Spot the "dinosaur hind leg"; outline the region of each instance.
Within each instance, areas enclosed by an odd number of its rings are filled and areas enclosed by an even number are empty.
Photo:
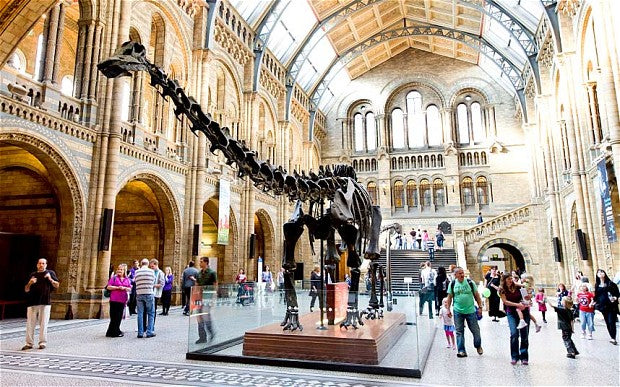
[[[286,314],[284,319],[281,324],[284,330],[289,330],[293,331],[297,329],[304,330],[299,321],[299,310],[298,303],[293,281],[294,276],[294,272],[296,268],[295,255],[295,247],[298,240],[303,232],[303,211],[299,200],[289,221],[285,223],[283,227],[284,239],[284,254],[282,266],[285,270],[284,275],[284,284],[286,299]]]

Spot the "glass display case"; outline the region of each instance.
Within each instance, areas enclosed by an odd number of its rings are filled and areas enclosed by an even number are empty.
[[[294,331],[284,330],[281,325],[286,315],[286,296],[283,291],[257,283],[220,285],[216,287],[192,287],[188,331],[188,359],[280,366],[401,376],[420,377],[433,340],[435,327],[440,325],[438,318],[430,319],[426,310],[424,316],[418,316],[419,296],[416,291],[407,296],[394,297],[390,302],[384,296],[383,318],[371,319],[364,314],[369,302],[369,295],[363,292],[358,293],[360,321],[356,328],[352,326],[341,327],[341,322],[345,319],[348,300],[350,296],[346,283],[331,284],[314,298],[309,290],[295,289],[299,306],[299,320],[302,328]]]

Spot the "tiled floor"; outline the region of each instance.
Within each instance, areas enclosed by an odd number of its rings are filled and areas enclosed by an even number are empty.
[[[479,357],[473,348],[470,334],[466,332],[469,358],[457,359],[454,351],[446,348],[442,330],[437,330],[427,364],[421,380],[346,373],[191,361],[184,359],[187,348],[187,317],[181,315],[180,310],[172,309],[170,316],[157,316],[157,337],[150,339],[136,339],[134,319],[123,321],[124,338],[105,338],[107,321],[63,321],[53,322],[49,332],[48,349],[42,350],[20,351],[23,341],[24,321],[12,320],[1,322],[0,385],[124,385],[147,384],[253,386],[380,386],[430,384],[453,385],[620,385],[619,347],[609,343],[606,329],[599,316],[593,341],[574,339],[581,354],[576,360],[567,359],[559,332],[555,327],[555,315],[551,313],[541,333],[530,333],[530,366],[510,365],[508,328],[505,322],[493,323],[486,317],[481,321],[484,355]]]

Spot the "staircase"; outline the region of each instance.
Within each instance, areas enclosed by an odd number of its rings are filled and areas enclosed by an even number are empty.
[[[429,260],[428,252],[420,250],[391,250],[390,254],[391,270],[391,287],[393,295],[403,295],[407,293],[407,286],[404,282],[404,277],[412,277],[413,282],[409,286],[410,291],[418,290],[420,287],[420,264]],[[445,249],[440,251],[435,250],[435,256],[431,267],[436,270],[439,266],[443,266],[447,269],[450,264],[457,264],[457,259],[455,250],[451,249]],[[387,270],[386,263],[386,251],[382,250],[380,262]]]
[[[531,205],[528,204],[512,210],[501,215],[474,226],[468,229],[464,230],[464,239],[467,244],[470,244],[481,240],[488,239],[493,236],[519,225],[528,222],[532,217],[532,212]]]

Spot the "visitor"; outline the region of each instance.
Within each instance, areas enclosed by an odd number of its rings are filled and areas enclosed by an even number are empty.
[[[581,326],[581,339],[587,339],[592,340],[593,338],[592,334],[594,330],[594,303],[595,305],[594,297],[594,293],[590,292],[587,284],[583,283],[581,287],[579,292],[577,296]],[[586,328],[589,330],[587,337],[586,335]]]
[[[449,307],[447,297],[442,300],[441,304],[442,304],[439,315],[444,326],[444,332],[446,337],[447,343],[447,348],[451,348],[456,351],[456,347],[454,333],[455,328],[454,323],[454,319]]]
[[[106,337],[123,337],[124,333],[120,330],[120,326],[123,315],[128,299],[128,292],[130,292],[132,287],[131,282],[126,275],[126,265],[120,264],[117,268],[116,272],[109,280],[106,287],[110,294],[109,308],[110,320],[108,328],[107,327]]]
[[[130,316],[136,314],[136,294],[135,277],[135,273],[139,268],[139,264],[138,260],[133,260],[133,266],[129,269],[128,274],[128,278],[130,279],[132,287],[131,292],[129,298],[128,307]]]
[[[444,240],[445,242],[445,237],[441,229],[439,227],[436,231],[435,236],[435,238],[438,250],[443,250]]]
[[[154,327],[154,317],[155,313],[154,306],[154,292],[155,274],[153,270],[149,268],[149,260],[145,257],[141,262],[141,268],[135,272],[137,311],[138,338],[144,338],[144,334],[148,338],[155,336]],[[145,319],[146,321],[146,330],[145,327]]]
[[[562,300],[563,298],[568,296],[570,294],[569,293],[564,283],[558,283],[556,291],[557,302],[557,306],[562,308]]]
[[[416,232],[414,228],[413,227],[409,233],[409,234],[411,238],[412,243],[411,245],[411,249],[416,249]]]
[[[244,287],[247,280],[247,277],[243,268],[240,268],[238,273],[235,278],[235,283],[237,284],[238,288],[237,298],[236,303],[241,304],[242,304],[242,296],[244,292]]]
[[[427,230],[423,230],[422,237],[422,248],[423,250],[427,250],[427,243],[429,239],[429,236]]]
[[[454,270],[455,270],[457,266],[454,264],[450,264],[448,268],[447,275],[450,282],[451,282],[455,279],[454,274]]]
[[[567,357],[574,359],[579,353],[571,337],[573,332],[574,315],[572,310],[573,304],[572,298],[568,297],[563,297],[562,302],[562,306],[558,307],[554,305],[551,305],[557,313],[557,321],[558,319],[557,327],[562,331],[562,338],[567,351]]]
[[[309,295],[312,296],[310,306],[310,312],[313,312],[313,310],[317,296],[319,296],[319,291],[322,290],[322,284],[320,271],[320,267],[317,265],[315,265],[313,270],[310,274],[310,291]],[[318,301],[321,303],[321,300]]]
[[[349,274],[347,273],[346,273],[344,279],[344,281],[347,285],[349,289],[351,286],[351,278]]]
[[[460,267],[456,267],[454,272],[455,280],[450,283],[448,289],[447,304],[447,308],[450,308],[454,302],[453,311],[456,331],[457,353],[458,358],[467,357],[465,346],[464,331],[465,321],[467,321],[467,325],[473,336],[474,341],[474,345],[479,355],[483,354],[478,318],[482,316],[482,301],[476,287],[475,283],[469,278],[465,279],[464,270]],[[478,305],[477,310],[474,304],[474,299]],[[449,317],[453,314],[449,312]]]
[[[522,284],[520,288],[520,292],[522,296],[522,302],[526,307],[528,312],[532,304],[534,297],[534,281],[532,276],[523,273],[522,280]],[[527,324],[523,318],[523,314],[522,311],[517,309],[516,311],[520,319],[517,329],[523,329]],[[536,333],[540,332],[541,328],[534,316],[530,312],[530,319],[535,325],[535,329]]]
[[[435,244],[432,238],[429,238],[426,242],[426,247],[428,251],[429,256],[429,260],[432,262],[434,261],[435,251]]]
[[[265,289],[269,292],[273,291],[272,285],[274,285],[273,280],[272,272],[270,271],[270,267],[267,265],[261,276],[262,277],[262,281],[265,285]]]
[[[161,300],[162,304],[162,311],[161,315],[167,316],[169,312],[171,301],[172,290],[174,278],[171,267],[165,267],[165,283],[163,288]]]
[[[500,277],[497,266],[493,266],[489,271],[485,277],[486,282],[485,287],[491,292],[488,298],[489,312],[488,310],[489,317],[494,317],[491,321],[495,322],[499,322],[498,318],[502,318],[506,315],[500,311],[500,297],[498,293],[500,284]]]
[[[407,249],[414,249],[415,237],[410,234],[405,234],[404,233],[407,246]]]
[[[539,287],[538,291],[535,297],[535,301],[537,302],[539,311],[541,312],[543,321],[545,323],[547,323],[546,317],[547,305],[547,298],[545,294],[545,291],[543,287]]]
[[[25,344],[21,350],[28,350],[33,348],[34,342],[34,333],[37,322],[39,325],[39,349],[45,349],[47,344],[47,328],[50,316],[51,306],[50,298],[51,292],[59,287],[59,281],[55,272],[47,269],[47,260],[44,258],[40,258],[37,263],[37,271],[30,274],[30,278],[24,289],[26,293],[27,317]]]
[[[201,298],[196,311],[198,331],[199,339],[194,343],[199,344],[214,340],[215,334],[212,322],[211,304],[217,292],[217,275],[209,266],[209,257],[202,257],[200,260],[200,265],[201,269],[196,280],[196,285],[202,287]]]
[[[163,271],[158,268],[158,259],[151,259],[149,265],[155,276],[154,285],[153,283],[154,291],[154,307],[153,311],[154,315],[153,320],[153,331],[155,328],[156,316],[157,306],[159,305],[165,283],[165,275]],[[146,316],[145,319],[145,323],[144,330],[146,330]]]
[[[187,268],[183,271],[182,276],[182,284],[184,297],[186,302],[184,307],[183,315],[189,315],[191,289],[191,287],[195,285],[196,281],[199,271],[194,267],[195,265],[193,261],[190,261]]]
[[[529,309],[521,303],[522,297],[520,290],[514,281],[512,274],[503,274],[501,278],[499,292],[501,299],[504,304],[510,331],[510,341],[511,363],[514,366],[520,359],[523,365],[528,365],[529,359],[528,348],[529,350],[529,326],[530,316]],[[520,320],[517,310],[521,310],[526,326],[522,329],[518,329],[517,326]]]
[[[483,219],[482,214],[483,213],[479,212],[477,218],[477,224],[483,223]]]
[[[441,304],[442,305],[443,301],[447,296],[447,289],[450,281],[447,275],[446,270],[443,266],[439,266],[437,270],[437,275],[435,279],[435,303],[436,315],[438,315]]]
[[[618,286],[613,282],[609,278],[604,270],[598,268],[596,275],[595,298],[595,308],[600,311],[604,318],[608,332],[611,338],[610,342],[614,345],[617,345],[616,334],[616,328],[618,308],[618,299],[620,296]]]
[[[580,291],[582,284],[585,283],[587,284],[589,290],[593,290],[589,282],[589,278],[583,275],[582,271],[577,271],[575,278],[570,290],[569,291],[569,295],[573,298],[573,302],[576,303],[577,301],[577,295]]]
[[[437,273],[431,266],[431,261],[426,262],[421,264],[420,269],[420,278],[421,288],[419,294],[420,294],[419,311],[419,315],[422,316],[425,303],[428,303],[428,308],[429,318],[432,319],[433,317],[433,302],[435,298],[435,278],[437,277]]]
[[[420,226],[417,230],[416,235],[416,239],[417,249],[422,249],[422,231]]]
[[[285,270],[282,266],[281,268],[277,275],[277,280],[279,292],[279,301],[282,302],[284,297],[285,287],[285,280],[284,276]]]

